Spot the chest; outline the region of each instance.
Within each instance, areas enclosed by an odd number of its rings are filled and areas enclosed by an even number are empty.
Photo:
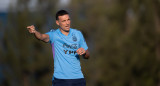
[[[77,35],[79,34],[75,34],[73,33],[68,36],[61,35],[57,34],[54,40],[54,42],[57,46],[67,49],[72,49],[76,50],[76,49],[80,48],[80,40],[81,40],[79,36]]]

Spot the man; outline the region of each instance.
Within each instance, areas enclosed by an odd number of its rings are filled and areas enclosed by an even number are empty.
[[[52,50],[54,59],[54,72],[52,82],[53,82],[53,86],[85,86],[86,84],[82,71],[81,72],[80,60],[79,56],[81,55],[86,59],[90,58],[89,57],[89,53],[87,45],[83,36],[81,32],[75,29],[70,28],[70,25],[71,21],[68,12],[64,10],[61,10],[56,13],[56,23],[59,27],[59,28],[55,30],[51,30],[51,31],[44,34],[39,33],[41,32],[36,31],[34,25],[26,27],[28,28],[29,32],[34,34],[36,38],[45,42],[50,42],[52,46]]]

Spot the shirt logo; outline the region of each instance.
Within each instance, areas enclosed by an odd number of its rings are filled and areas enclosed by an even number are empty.
[[[72,35],[72,39],[75,43],[77,40],[77,36],[76,38],[75,34]]]
[[[63,44],[64,52],[65,54],[69,54],[74,55],[76,54],[76,49],[78,49],[78,45],[76,44],[72,44],[70,45],[66,43]],[[69,48],[69,49],[68,50],[68,48]]]

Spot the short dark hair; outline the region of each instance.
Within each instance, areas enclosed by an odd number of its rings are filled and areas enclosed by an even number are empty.
[[[70,14],[65,10],[59,10],[56,14],[56,20],[58,20],[58,17],[61,16],[68,14]]]

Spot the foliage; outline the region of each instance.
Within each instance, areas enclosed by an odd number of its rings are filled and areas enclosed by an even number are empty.
[[[160,86],[160,37],[160,8],[160,1],[158,0],[95,0],[71,0],[70,5],[66,8],[70,13],[72,21],[72,27],[78,29],[82,31],[86,39],[89,49],[91,55],[89,60],[81,59],[81,63],[83,72],[85,76],[87,82],[87,86]],[[55,12],[60,8],[56,8],[58,2],[51,0],[38,0],[38,4],[36,7],[36,11],[32,11],[32,10],[28,8],[29,1],[23,0],[18,0],[18,4],[16,10],[11,8],[9,14],[7,25],[2,41],[3,47],[0,47],[0,56],[1,54],[0,63],[0,78],[1,80],[0,85],[9,86],[51,86],[51,80],[53,71],[53,61],[51,49],[50,45],[39,41],[35,39],[33,35],[29,34],[27,31],[26,26],[33,24],[35,25],[37,30],[43,33],[47,32],[50,28],[57,28],[54,21]],[[3,77],[1,72],[1,71],[3,72]]]
[[[160,54],[159,45],[159,24],[160,16],[158,7],[159,7],[160,2],[155,0],[154,1],[146,0],[139,1],[135,0],[127,1],[129,0],[98,0],[94,1],[88,0],[83,0],[79,1],[77,0],[73,0],[70,7],[75,14],[73,14],[74,21],[74,26],[79,26],[86,34],[87,32],[88,43],[91,53],[91,59],[85,64],[82,65],[83,70],[86,71],[87,86],[154,86],[159,85],[159,79],[160,79],[159,75],[160,71],[159,66],[159,52]]]

